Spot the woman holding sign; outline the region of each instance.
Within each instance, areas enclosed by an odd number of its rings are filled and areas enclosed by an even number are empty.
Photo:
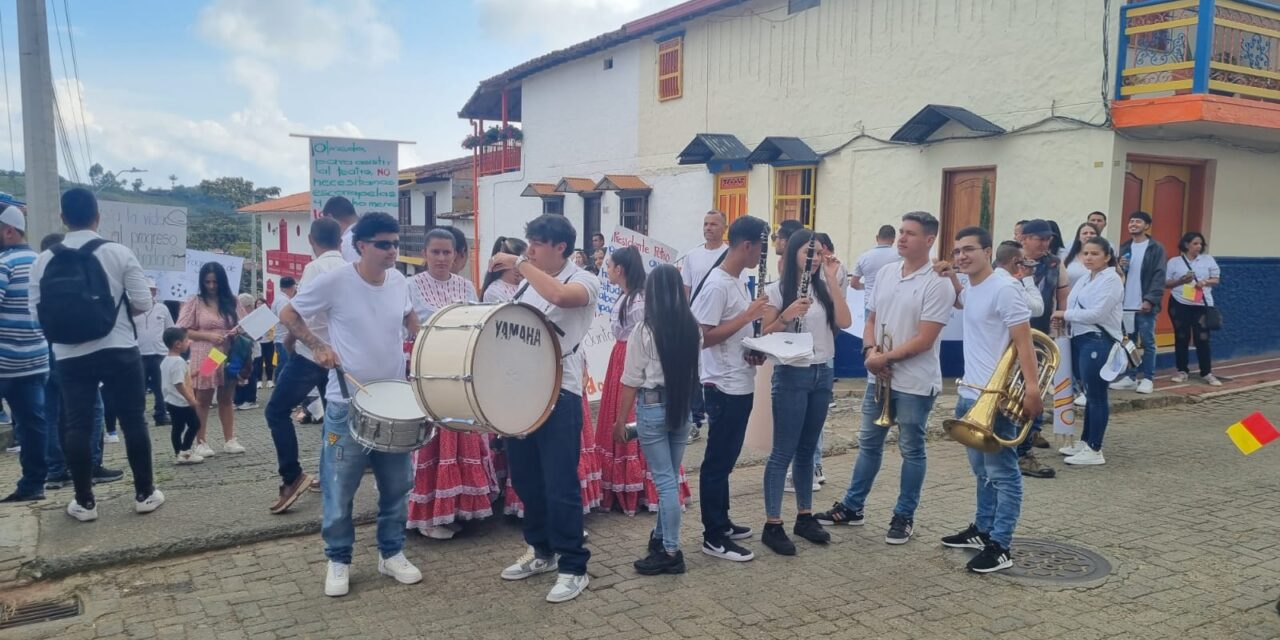
[[[1201,233],[1192,231],[1184,234],[1179,243],[1180,255],[1169,260],[1166,269],[1166,288],[1172,289],[1168,312],[1174,328],[1175,342],[1175,356],[1177,372],[1170,380],[1175,383],[1185,382],[1189,376],[1188,349],[1190,341],[1194,340],[1201,379],[1212,386],[1221,386],[1221,382],[1211,373],[1210,331],[1204,327],[1203,320],[1208,308],[1213,306],[1212,288],[1220,282],[1220,269],[1214,258],[1207,254],[1207,242]]]
[[[223,452],[231,454],[245,453],[245,449],[235,438],[233,393],[235,389],[234,381],[228,382],[225,378],[223,364],[230,349],[231,337],[238,331],[237,326],[242,313],[223,266],[216,262],[208,262],[201,267],[198,277],[200,292],[183,303],[176,326],[187,329],[191,344],[189,367],[197,402],[196,411],[200,421],[194,452],[203,457],[214,456],[214,451],[206,442],[209,409],[216,394],[218,404],[218,415],[224,436]]]
[[[602,458],[603,507],[611,510],[616,503],[626,515],[634,515],[640,505],[647,505],[652,510],[657,511],[659,500],[657,490],[637,440],[617,437],[615,424],[623,408],[619,407],[622,375],[626,358],[628,339],[634,329],[645,319],[645,270],[640,252],[634,247],[624,247],[614,251],[605,262],[607,277],[612,284],[621,288],[623,293],[614,305],[611,314],[611,329],[615,339],[603,385],[596,439]],[[690,493],[681,468],[679,499],[680,504],[689,497]],[[627,406],[624,424],[635,420],[634,406]]]

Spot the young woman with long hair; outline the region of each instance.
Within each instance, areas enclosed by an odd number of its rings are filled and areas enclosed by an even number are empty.
[[[1165,287],[1171,290],[1168,312],[1174,328],[1176,372],[1170,381],[1174,383],[1184,383],[1189,377],[1188,347],[1194,340],[1201,379],[1211,386],[1221,386],[1221,382],[1213,375],[1209,331],[1200,324],[1208,308],[1213,305],[1212,289],[1219,284],[1221,272],[1216,260],[1209,254],[1207,242],[1201,232],[1191,231],[1184,234],[1178,243],[1179,254],[1167,262]]]
[[[1093,237],[1097,237],[1100,233],[1096,226],[1087,222],[1079,225],[1073,243],[1063,259],[1063,263],[1066,267],[1069,279],[1072,286],[1090,272],[1080,259],[1079,255],[1085,243]]]
[[[218,415],[224,437],[224,452],[231,454],[245,453],[245,449],[235,437],[233,394],[236,384],[225,379],[224,366],[220,365],[209,375],[201,374],[201,366],[214,348],[225,354],[229,353],[231,338],[237,331],[237,325],[242,315],[238,301],[222,265],[214,261],[203,264],[198,274],[199,292],[184,302],[176,325],[187,329],[191,344],[189,359],[189,369],[197,402],[196,411],[200,421],[194,452],[203,457],[213,456],[215,452],[206,442],[209,411],[216,395],[218,406]]]
[[[481,289],[480,296],[484,303],[497,303],[511,301],[518,290],[522,281],[520,274],[516,270],[508,269],[500,272],[491,271],[486,273]],[[527,243],[521,239],[515,238],[499,237],[495,243],[491,255],[506,254],[518,256],[524,255],[527,250]]]
[[[636,434],[657,491],[657,518],[650,538],[647,555],[633,564],[640,574],[683,573],[685,569],[683,555],[679,547],[679,535],[683,501],[688,495],[687,487],[682,490],[679,477],[692,419],[691,410],[694,385],[699,380],[699,356],[701,348],[701,330],[689,309],[680,272],[674,266],[660,265],[650,273],[646,282],[643,321],[638,323],[626,344],[625,364],[619,377],[620,403],[629,411],[617,411],[612,424],[614,442],[626,442],[625,426],[630,408],[635,407]]]
[[[461,528],[460,521],[482,519],[492,515],[492,504],[498,493],[499,487],[490,449],[491,435],[479,433],[464,433],[441,429],[431,441],[413,453],[414,485],[409,494],[407,528],[416,529],[424,536],[435,539],[451,539]],[[459,302],[474,302],[479,299],[471,280],[452,272],[457,256],[454,236],[444,229],[436,228],[427,232],[423,254],[427,269],[409,280],[410,297],[421,325],[426,323],[432,314],[449,305]]]
[[[813,354],[807,364],[795,365],[777,364],[772,381],[772,400],[774,427],[773,446],[764,473],[765,526],[761,539],[764,544],[780,555],[795,555],[796,549],[783,528],[782,501],[786,473],[794,461],[797,516],[793,533],[815,543],[827,543],[831,537],[812,515],[812,486],[806,480],[812,477],[814,452],[832,400],[834,340],[835,333],[852,325],[852,316],[847,304],[844,285],[839,279],[840,261],[834,256],[815,249],[811,257],[808,250],[814,232],[802,229],[790,235],[784,255],[781,279],[766,288],[767,302],[762,333],[788,332],[809,333],[813,340]],[[801,291],[801,283],[807,265],[808,292]]]
[[[1108,383],[1100,376],[1115,341],[1123,336],[1122,322],[1124,285],[1117,270],[1114,249],[1104,237],[1096,236],[1083,243],[1079,258],[1089,271],[1071,290],[1066,308],[1052,314],[1055,325],[1061,326],[1065,323],[1070,333],[1074,361],[1078,366],[1087,401],[1083,414],[1083,432],[1080,440],[1059,450],[1066,458],[1065,463],[1076,465],[1100,465],[1106,463],[1101,451],[1104,434],[1109,420]]]
[[[645,274],[643,258],[635,247],[624,247],[613,252],[605,262],[607,276],[612,284],[621,288],[624,294],[616,301],[611,313],[611,329],[615,342],[604,379],[597,424],[596,442],[602,465],[603,508],[611,509],[617,504],[626,515],[633,515],[643,503],[656,510],[659,498],[652,481],[647,478],[647,468],[639,445],[633,441],[616,441],[612,436],[617,419],[621,416],[625,422],[633,420],[635,415],[632,405],[618,403],[629,338],[633,331],[645,318]],[[687,486],[681,478],[686,498],[689,494]]]

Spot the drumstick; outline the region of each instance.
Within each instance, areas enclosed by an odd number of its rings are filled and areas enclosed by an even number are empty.
[[[343,376],[357,388],[359,392],[365,392],[365,387],[358,382],[350,373],[343,372]]]

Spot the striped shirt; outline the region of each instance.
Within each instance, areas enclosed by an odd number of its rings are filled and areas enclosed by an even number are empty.
[[[31,314],[28,303],[28,295],[31,268],[38,255],[28,246],[23,244],[10,247],[0,253],[0,378],[15,378],[49,372],[48,346],[38,323]]]

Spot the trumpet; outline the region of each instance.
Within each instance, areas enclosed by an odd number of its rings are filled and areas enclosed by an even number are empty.
[[[891,374],[877,375],[876,383],[877,387],[877,400],[881,406],[881,413],[872,423],[878,426],[888,428],[896,426],[892,405]],[[878,353],[887,353],[893,349],[893,341],[886,329],[887,324],[882,324],[881,337],[876,349]]]

